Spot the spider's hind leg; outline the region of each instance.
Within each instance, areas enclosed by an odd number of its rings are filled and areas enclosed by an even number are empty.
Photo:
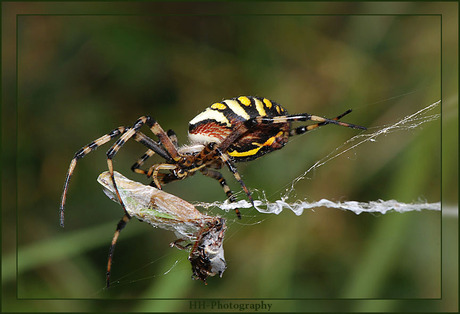
[[[253,123],[262,124],[279,123],[283,123],[299,121],[314,121],[319,123],[306,126],[302,126],[292,130],[291,129],[290,136],[301,134],[313,129],[326,124],[334,124],[349,128],[366,130],[366,128],[361,126],[356,125],[339,121],[340,118],[350,113],[351,109],[347,110],[347,111],[333,119],[329,119],[306,113],[282,116],[268,117],[259,117],[255,118]]]
[[[332,122],[325,121],[323,122],[319,122],[315,124],[302,126],[297,127],[291,130],[290,131],[289,136],[293,136],[302,134],[321,126],[331,123]],[[352,112],[352,111],[353,110],[349,109],[340,115],[332,119],[326,119],[329,120],[337,121],[346,115]],[[348,126],[354,128],[358,128],[365,129],[365,128],[358,126],[348,124],[345,126]]]

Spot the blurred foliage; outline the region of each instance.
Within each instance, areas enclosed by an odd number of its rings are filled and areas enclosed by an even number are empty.
[[[332,118],[350,108],[354,111],[343,120],[371,128],[391,124],[440,99],[440,25],[438,16],[276,15],[254,15],[250,13],[292,13],[295,8],[323,8],[324,12],[339,14],[366,12],[367,4],[357,2],[350,6],[331,4],[242,4],[220,3],[221,10],[250,7],[246,14],[171,14],[180,4],[138,3],[129,7],[133,15],[27,15],[18,17],[18,68],[17,121],[6,121],[17,124],[17,231],[18,260],[17,297],[36,299],[65,299],[60,302],[18,306],[21,310],[59,311],[159,311],[188,310],[189,302],[150,301],[156,298],[240,298],[319,299],[308,308],[320,311],[407,310],[409,306],[399,299],[441,298],[441,214],[433,212],[378,215],[361,215],[321,208],[298,216],[286,211],[277,216],[243,210],[244,219],[237,222],[233,213],[211,212],[228,217],[229,227],[224,245],[228,268],[222,278],[212,278],[207,285],[190,280],[191,272],[186,253],[168,248],[175,235],[132,220],[122,233],[114,256],[113,273],[114,285],[109,291],[103,289],[108,247],[117,221],[123,215],[120,207],[106,198],[95,178],[106,169],[105,153],[108,144],[79,162],[69,190],[65,229],[59,228],[58,209],[62,187],[70,158],[79,148],[120,125],[130,125],[141,115],[150,114],[166,129],[175,129],[181,143],[186,143],[187,122],[213,102],[241,95],[263,96],[283,104],[290,113],[307,112]],[[434,121],[414,130],[397,132],[361,146],[325,164],[296,186],[296,199],[369,200],[394,199],[402,202],[441,201],[441,121]],[[283,149],[254,162],[238,165],[248,187],[265,191],[272,202],[279,198],[293,179],[359,131],[329,126],[294,139]],[[165,190],[189,201],[222,201],[225,195],[214,181],[197,174],[194,178],[165,186]],[[145,179],[130,172],[130,167],[146,149],[136,143],[127,143],[114,160],[116,169],[131,178],[147,183]],[[4,257],[3,290],[14,296],[15,255]],[[452,172],[442,179],[453,186],[442,193],[449,206],[456,204],[456,173]],[[335,299],[394,299],[383,303],[320,302]],[[411,310],[449,310],[454,304],[438,308],[422,303],[410,305]],[[283,304],[283,310],[305,310],[302,301]],[[193,4],[193,12],[213,12],[207,3]],[[222,170],[235,192],[240,190],[227,170]],[[455,129],[455,119],[447,119],[445,131]],[[403,12],[411,13],[415,6],[398,4]],[[97,300],[98,299],[128,299],[124,302],[97,302]],[[3,251],[14,252],[14,243],[6,244]],[[14,216],[9,216],[12,225],[6,231],[14,234]],[[94,302],[70,301],[81,298],[95,298]],[[452,155],[447,161],[454,168],[457,159]],[[45,13],[56,4],[41,8]],[[5,147],[5,156],[15,156]],[[421,8],[430,12],[430,3]]]

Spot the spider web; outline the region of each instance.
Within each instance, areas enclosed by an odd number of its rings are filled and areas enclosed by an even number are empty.
[[[347,201],[339,202],[326,199],[322,199],[318,201],[310,202],[306,200],[299,200],[290,203],[288,200],[295,192],[295,187],[298,182],[307,178],[311,172],[332,160],[350,151],[363,144],[370,142],[374,142],[380,137],[394,132],[411,130],[417,128],[423,124],[440,119],[440,114],[432,112],[440,105],[441,101],[439,100],[412,114],[406,116],[395,123],[371,128],[366,131],[351,138],[324,157],[317,161],[302,174],[295,178],[280,198],[274,202],[269,202],[265,196],[265,192],[262,192],[262,199],[255,200],[255,207],[260,213],[269,214],[279,214],[285,209],[289,209],[297,215],[301,215],[304,210],[313,209],[321,207],[325,207],[351,211],[358,215],[362,213],[378,213],[385,214],[392,211],[401,213],[412,211],[430,210],[441,211],[441,202],[431,203],[424,202],[414,203],[402,203],[396,200],[381,200],[364,202],[360,201]],[[205,208],[216,207],[226,211],[232,210],[236,208],[251,208],[252,204],[245,200],[241,200],[237,202],[231,203],[227,201],[223,202],[203,203],[195,203],[195,205]]]

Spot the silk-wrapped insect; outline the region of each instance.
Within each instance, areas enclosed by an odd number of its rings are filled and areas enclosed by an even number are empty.
[[[107,171],[99,175],[98,182],[103,186],[105,194],[114,201],[119,203],[116,188],[125,206],[126,212],[116,227],[109,251],[106,278],[106,284],[109,288],[112,262],[115,246],[121,231],[132,217],[150,224],[155,227],[173,231],[179,239],[169,244],[180,249],[190,249],[189,260],[192,266],[192,278],[201,280],[206,283],[207,277],[217,275],[221,277],[226,268],[226,262],[224,257],[223,242],[226,227],[225,218],[209,216],[201,213],[191,204],[180,198],[151,186],[144,185],[127,178],[117,172],[113,172],[116,184],[115,188],[111,178],[111,174]]]

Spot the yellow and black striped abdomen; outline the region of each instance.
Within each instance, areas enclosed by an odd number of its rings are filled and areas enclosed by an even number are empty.
[[[211,142],[220,143],[236,129],[234,128],[242,122],[259,117],[270,117],[283,116],[287,115],[287,111],[281,106],[275,102],[264,98],[249,96],[242,96],[213,104],[189,122],[189,138],[192,143],[198,143],[206,145]],[[267,124],[254,124],[254,127],[242,136],[231,145],[228,150],[228,154],[233,157],[236,161],[248,161],[258,158],[271,151],[282,148],[288,139],[290,127],[290,121],[281,123]]]

